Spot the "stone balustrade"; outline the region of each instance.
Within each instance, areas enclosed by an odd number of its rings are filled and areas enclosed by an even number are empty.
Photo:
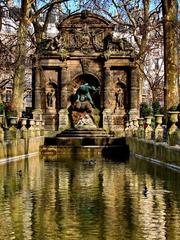
[[[4,163],[8,161],[13,161],[18,159],[22,159],[25,157],[34,155],[39,153],[39,149],[44,143],[44,124],[42,120],[37,121],[39,120],[34,121],[34,119],[30,119],[30,120],[25,118],[19,119],[21,120],[17,122],[17,118],[8,119],[7,123],[6,124],[6,119],[3,119],[4,118],[0,116],[0,163]]]
[[[149,140],[153,140],[156,142],[166,142],[171,146],[180,145],[180,130],[178,127],[180,112],[179,112],[172,111],[168,112],[168,128],[167,125],[162,125],[164,116],[160,114],[155,115],[154,117],[150,116],[145,117],[145,119],[141,118],[128,121],[125,124],[125,133],[126,137],[128,137],[132,136],[141,139]]]
[[[8,128],[4,123],[3,118],[5,116],[1,115],[0,116],[0,142],[3,142],[9,140],[14,140],[31,138],[35,137],[44,136],[44,122],[43,120],[39,120],[29,119],[29,120],[25,118],[20,119],[19,123],[17,123],[17,118],[15,117],[11,117],[9,120],[9,124]]]

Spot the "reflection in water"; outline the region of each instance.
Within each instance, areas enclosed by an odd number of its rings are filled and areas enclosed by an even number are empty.
[[[6,240],[15,239],[22,239],[53,240],[64,239],[71,240],[75,239],[84,240],[96,240],[147,239],[149,240],[154,239],[180,239],[180,190],[178,185],[180,178],[180,173],[169,170],[146,162],[141,160],[131,159],[126,162],[115,162],[102,159],[98,157],[94,164],[90,164],[86,161],[79,161],[76,159],[62,160],[59,162],[45,162],[40,159],[33,158],[26,160],[0,166],[0,217],[1,221],[0,228],[0,239]]]

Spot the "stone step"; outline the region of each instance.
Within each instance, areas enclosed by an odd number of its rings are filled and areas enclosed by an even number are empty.
[[[60,138],[69,138],[67,137],[72,138],[97,138],[95,137],[99,138],[102,137],[109,138],[110,136],[111,135],[103,134],[84,134],[78,133],[80,134],[66,134],[68,135],[64,134],[60,135],[61,136],[57,136],[55,137],[59,139]]]
[[[79,133],[77,132],[86,133],[92,133],[97,132],[95,133],[102,132],[106,133],[105,130],[101,129],[102,128],[92,129],[81,129],[83,128],[79,129],[75,128],[77,129],[67,129],[60,133],[60,134],[65,133],[72,133],[70,132]]]
[[[56,135],[57,138],[66,137],[74,137],[72,138],[81,137],[110,137],[111,135],[107,133],[102,129],[68,129],[64,131],[59,134]]]
[[[110,134],[106,133],[103,129],[84,129],[80,128],[82,129],[68,129],[56,135],[56,137],[52,138],[45,138],[45,145],[67,146],[72,146],[76,147],[85,146],[99,146],[116,145],[121,146],[125,144],[124,140],[121,137],[121,139],[114,137]]]
[[[57,137],[57,145],[62,146],[69,146],[67,145],[72,146],[102,146],[106,145],[108,141],[107,142],[107,138],[99,137],[101,138],[91,138],[93,137],[89,138],[90,137],[83,138],[83,137],[81,138],[60,138],[58,139]]]
[[[49,145],[64,146],[88,146],[86,145],[93,146],[104,146],[108,143],[108,139],[110,138],[102,137],[83,137],[61,137],[57,138],[45,138],[45,145]]]
[[[125,138],[107,137],[92,137],[94,136],[88,137],[82,137],[76,136],[78,137],[57,137],[51,138],[46,137],[45,140],[45,145],[64,146],[103,146],[122,146],[126,145],[125,140]]]

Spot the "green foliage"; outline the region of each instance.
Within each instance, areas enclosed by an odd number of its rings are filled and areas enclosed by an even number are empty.
[[[160,111],[161,107],[159,101],[155,100],[157,101],[154,101],[152,104],[153,112],[154,116],[156,114],[160,114]]]
[[[106,50],[104,53],[104,56],[105,60],[108,60],[111,54],[110,50]]]
[[[0,114],[4,114],[3,113],[5,109],[5,105],[2,103],[0,103]]]
[[[166,106],[162,106],[164,107],[161,107],[160,112],[160,114],[166,115],[167,111],[167,107]]]
[[[144,118],[146,116],[151,116],[153,114],[152,107],[147,104],[148,103],[142,102],[140,106],[140,116]]]
[[[154,130],[155,129],[156,123],[155,122],[155,118],[152,118],[151,122],[151,126]]]
[[[6,116],[11,117],[17,117],[17,114],[18,116],[17,110],[10,110],[6,112]]]
[[[98,126],[99,124],[100,118],[99,112],[100,114],[100,112],[96,107],[93,111],[93,117],[96,125]]]
[[[11,105],[7,105],[5,109],[5,113],[7,117],[17,117],[18,115],[18,114],[17,110],[12,107]]]
[[[177,111],[179,111],[180,113],[180,102],[177,106]]]
[[[42,50],[40,49],[44,49],[48,43],[49,40],[45,39],[37,39],[36,43],[37,47],[37,49]]]
[[[62,61],[64,61],[67,57],[68,54],[66,53],[68,53],[66,49],[61,49],[61,51],[59,53],[61,57]]]
[[[160,111],[161,112],[159,113],[164,115],[163,119],[163,123],[161,124],[166,125],[168,121],[167,108],[167,106],[162,106],[164,107],[161,107]]]
[[[178,106],[176,105],[172,106],[167,110],[170,111],[178,111]]]

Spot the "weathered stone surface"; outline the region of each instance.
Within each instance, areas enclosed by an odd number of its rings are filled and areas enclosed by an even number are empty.
[[[159,143],[142,139],[132,138],[134,137],[129,137],[125,139],[129,147],[130,152],[136,156],[141,157],[143,157],[143,159],[147,158],[147,160],[150,160],[155,162],[159,164],[166,165],[172,168],[176,168],[176,166],[179,170],[180,164],[180,157],[179,159],[180,154],[180,150],[179,146],[170,146],[166,143]]]
[[[34,63],[33,105],[35,112],[42,110],[42,119],[45,120],[45,130],[62,130],[66,128],[71,120],[71,107],[73,104],[75,95],[78,89],[84,84],[88,84],[93,88],[97,89],[97,91],[90,90],[89,95],[91,99],[89,99],[92,108],[97,110],[98,114],[96,114],[95,125],[113,131],[124,128],[124,122],[128,117],[133,118],[138,117],[139,86],[135,67],[134,69],[133,49],[126,39],[114,39],[112,34],[113,28],[113,24],[102,17],[86,11],[81,12],[68,17],[61,22],[58,27],[59,32],[57,36],[51,39],[44,41],[40,49],[40,57]]]
[[[8,141],[0,142],[0,161],[6,161],[10,159],[11,158],[16,157],[32,153],[38,153],[39,151],[39,147],[44,144],[44,137],[32,137],[34,138],[25,139],[21,139]]]

